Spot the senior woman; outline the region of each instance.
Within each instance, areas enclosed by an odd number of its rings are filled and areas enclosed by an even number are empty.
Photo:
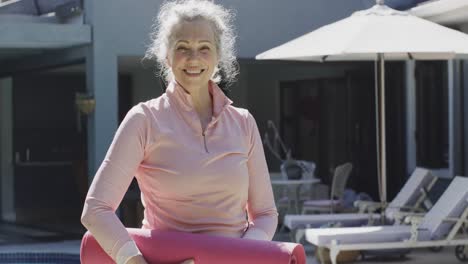
[[[206,0],[166,1],[161,7],[152,37],[153,41],[147,52],[147,57],[155,58],[168,82],[168,87],[162,96],[134,106],[128,113],[118,129],[103,162],[97,172],[87,195],[82,216],[82,223],[95,237],[103,249],[118,263],[147,263],[115,213],[132,179],[136,177],[142,193],[141,198],[145,208],[142,228],[168,230],[250,239],[271,240],[277,227],[277,214],[260,135],[254,119],[247,110],[232,106],[232,102],[217,85],[221,69],[225,83],[231,83],[236,75],[232,13],[223,7]],[[193,263],[192,259],[183,263]]]

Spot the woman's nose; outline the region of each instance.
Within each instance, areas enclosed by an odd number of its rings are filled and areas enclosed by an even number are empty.
[[[200,55],[198,51],[194,50],[190,50],[188,54],[188,58],[191,59],[198,59],[199,55]]]

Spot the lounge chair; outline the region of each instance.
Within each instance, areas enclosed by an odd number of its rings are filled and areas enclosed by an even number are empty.
[[[320,228],[306,229],[306,240],[316,246],[329,249],[332,264],[336,264],[338,254],[342,251],[350,251],[392,249],[403,249],[427,247],[457,246],[456,251],[456,256],[461,260],[466,260],[465,250],[468,244],[468,232],[465,227],[468,223],[468,178],[464,177],[456,177],[449,186],[433,207],[426,213],[424,217],[412,216],[406,220],[412,224],[410,225],[376,226],[333,228]],[[319,256],[320,260],[324,260],[323,250],[319,250]]]
[[[365,201],[359,201],[357,204],[360,209],[360,213],[333,214],[311,215],[286,215],[283,224],[290,229],[295,237],[292,238],[297,242],[300,241],[301,234],[296,234],[297,230],[309,227],[319,227],[325,225],[352,226],[372,225],[377,222],[379,223],[382,218],[382,214],[372,213],[376,210],[380,208],[380,203]],[[437,179],[428,169],[416,168],[401,190],[389,205],[384,212],[384,217],[385,223],[390,224],[396,221],[399,221],[401,217],[407,215],[402,211],[408,211],[412,213],[422,211],[422,203],[427,201],[427,193],[435,183]]]
[[[326,225],[333,225],[349,227],[355,226],[372,225],[376,223],[381,223],[382,215],[374,212],[381,207],[379,202],[359,201],[356,206],[360,207],[359,213],[328,214],[306,215],[285,215],[283,225],[291,230],[292,239],[298,243],[305,232],[299,232],[297,231],[306,228],[320,227]],[[427,200],[427,193],[433,186],[438,179],[429,170],[421,168],[416,168],[400,191],[385,210],[384,215],[385,223],[392,224],[396,221],[400,221],[402,217],[407,215],[401,212],[421,212],[423,202]]]

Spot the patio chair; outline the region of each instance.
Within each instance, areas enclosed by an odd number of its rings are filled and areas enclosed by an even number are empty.
[[[336,167],[334,172],[331,189],[330,199],[326,200],[309,200],[305,201],[302,205],[302,214],[305,214],[309,212],[316,213],[333,213],[336,211],[340,211],[345,188],[347,181],[352,170],[352,163],[348,162]]]
[[[338,254],[343,251],[359,251],[364,250],[369,251],[387,249],[401,249],[420,248],[425,247],[429,248],[433,247],[456,246],[456,255],[459,260],[466,261],[466,251],[468,243],[468,231],[466,227],[468,223],[468,178],[457,176],[451,183],[433,207],[423,216],[412,216],[406,219],[411,225],[376,226],[356,227],[330,228],[315,228],[306,230],[306,240],[316,246],[329,249],[331,264],[336,264]],[[318,250],[320,260],[325,260],[324,250]]]
[[[381,204],[377,202],[363,201],[358,201],[354,204],[359,207],[359,213],[324,214],[314,215],[285,215],[283,225],[289,228],[293,241],[299,242],[304,234],[303,229],[328,225],[346,226],[347,227],[355,226],[372,225],[377,222],[381,224],[382,214],[374,212],[380,208]],[[424,211],[423,204],[427,200],[427,195],[437,181],[437,177],[429,170],[421,168],[416,168],[406,182],[399,192],[389,205],[385,209],[383,215],[385,223],[392,224],[395,222],[400,222],[404,216],[408,213],[420,212]]]

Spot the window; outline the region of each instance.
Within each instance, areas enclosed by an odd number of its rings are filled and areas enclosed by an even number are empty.
[[[447,63],[444,61],[425,61],[416,63],[416,68],[416,158],[417,166],[427,167],[432,169],[449,168],[449,145],[448,112],[448,88]]]

